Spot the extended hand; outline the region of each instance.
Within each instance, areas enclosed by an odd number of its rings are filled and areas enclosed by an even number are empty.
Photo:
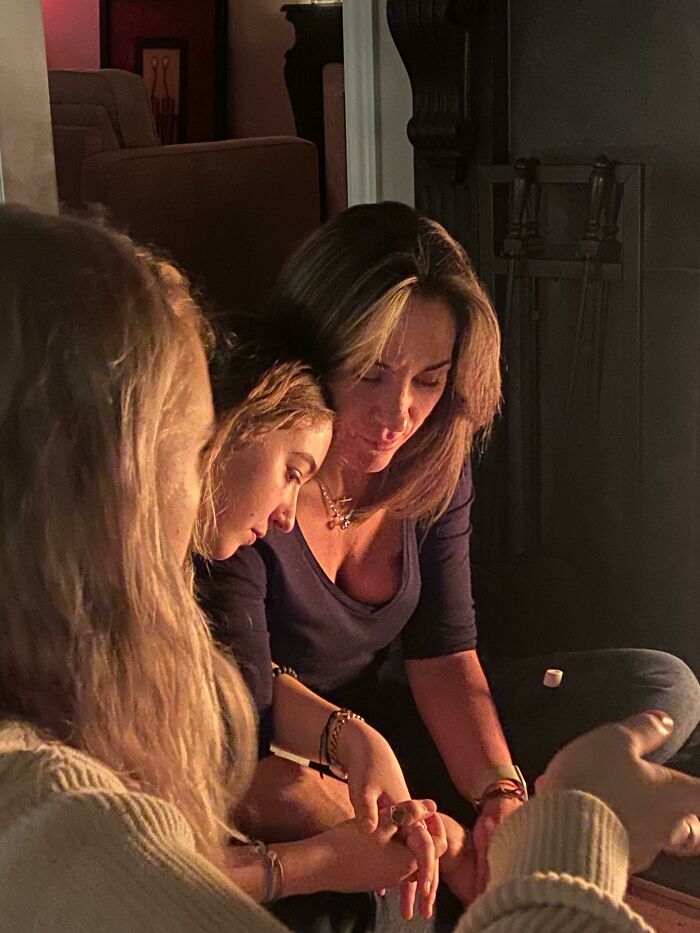
[[[700,836],[694,820],[687,815],[700,812],[700,780],[644,760],[645,756],[657,749],[667,740],[673,729],[673,721],[662,712],[653,711],[634,716],[621,723],[605,725],[571,742],[554,757],[543,775],[536,783],[537,792],[575,789],[589,792],[603,801],[616,813],[628,832],[630,847],[630,862],[632,871],[647,867],[663,848],[688,855],[700,854]],[[691,842],[691,830],[696,839]]]

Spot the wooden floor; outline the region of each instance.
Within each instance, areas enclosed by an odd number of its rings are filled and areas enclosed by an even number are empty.
[[[633,878],[629,886],[627,900],[631,907],[644,917],[646,921],[660,933],[675,933],[679,931],[686,933],[700,933],[700,899],[664,887],[645,880]]]

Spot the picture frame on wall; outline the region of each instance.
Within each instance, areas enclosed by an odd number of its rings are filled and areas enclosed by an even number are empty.
[[[140,37],[135,42],[135,52],[134,71],[143,77],[150,100],[157,132],[162,144],[169,144],[186,141],[188,137],[187,112],[187,84],[188,46],[186,40],[167,38],[148,38]]]
[[[163,143],[206,141],[227,138],[228,0],[177,0],[134,3],[134,0],[100,0],[100,67],[124,69],[142,75],[150,96],[159,135]]]

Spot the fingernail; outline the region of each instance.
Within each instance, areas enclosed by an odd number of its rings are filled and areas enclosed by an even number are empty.
[[[665,731],[670,732],[673,730],[675,724],[673,718],[665,712],[657,711],[653,711],[653,715],[658,719]]]

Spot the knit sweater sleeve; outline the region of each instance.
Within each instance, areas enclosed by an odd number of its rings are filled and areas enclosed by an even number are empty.
[[[567,791],[542,795],[532,800],[503,823],[494,835],[489,854],[490,878],[489,889],[471,905],[460,921],[456,933],[612,933],[653,933],[653,929],[622,901],[627,884],[628,842],[626,831],[614,813],[594,796],[578,791]]]
[[[70,930],[74,933],[228,933],[281,933],[283,927],[196,851],[189,825],[177,809],[148,795],[93,790],[53,794],[16,824],[12,860],[3,874],[3,929]]]

